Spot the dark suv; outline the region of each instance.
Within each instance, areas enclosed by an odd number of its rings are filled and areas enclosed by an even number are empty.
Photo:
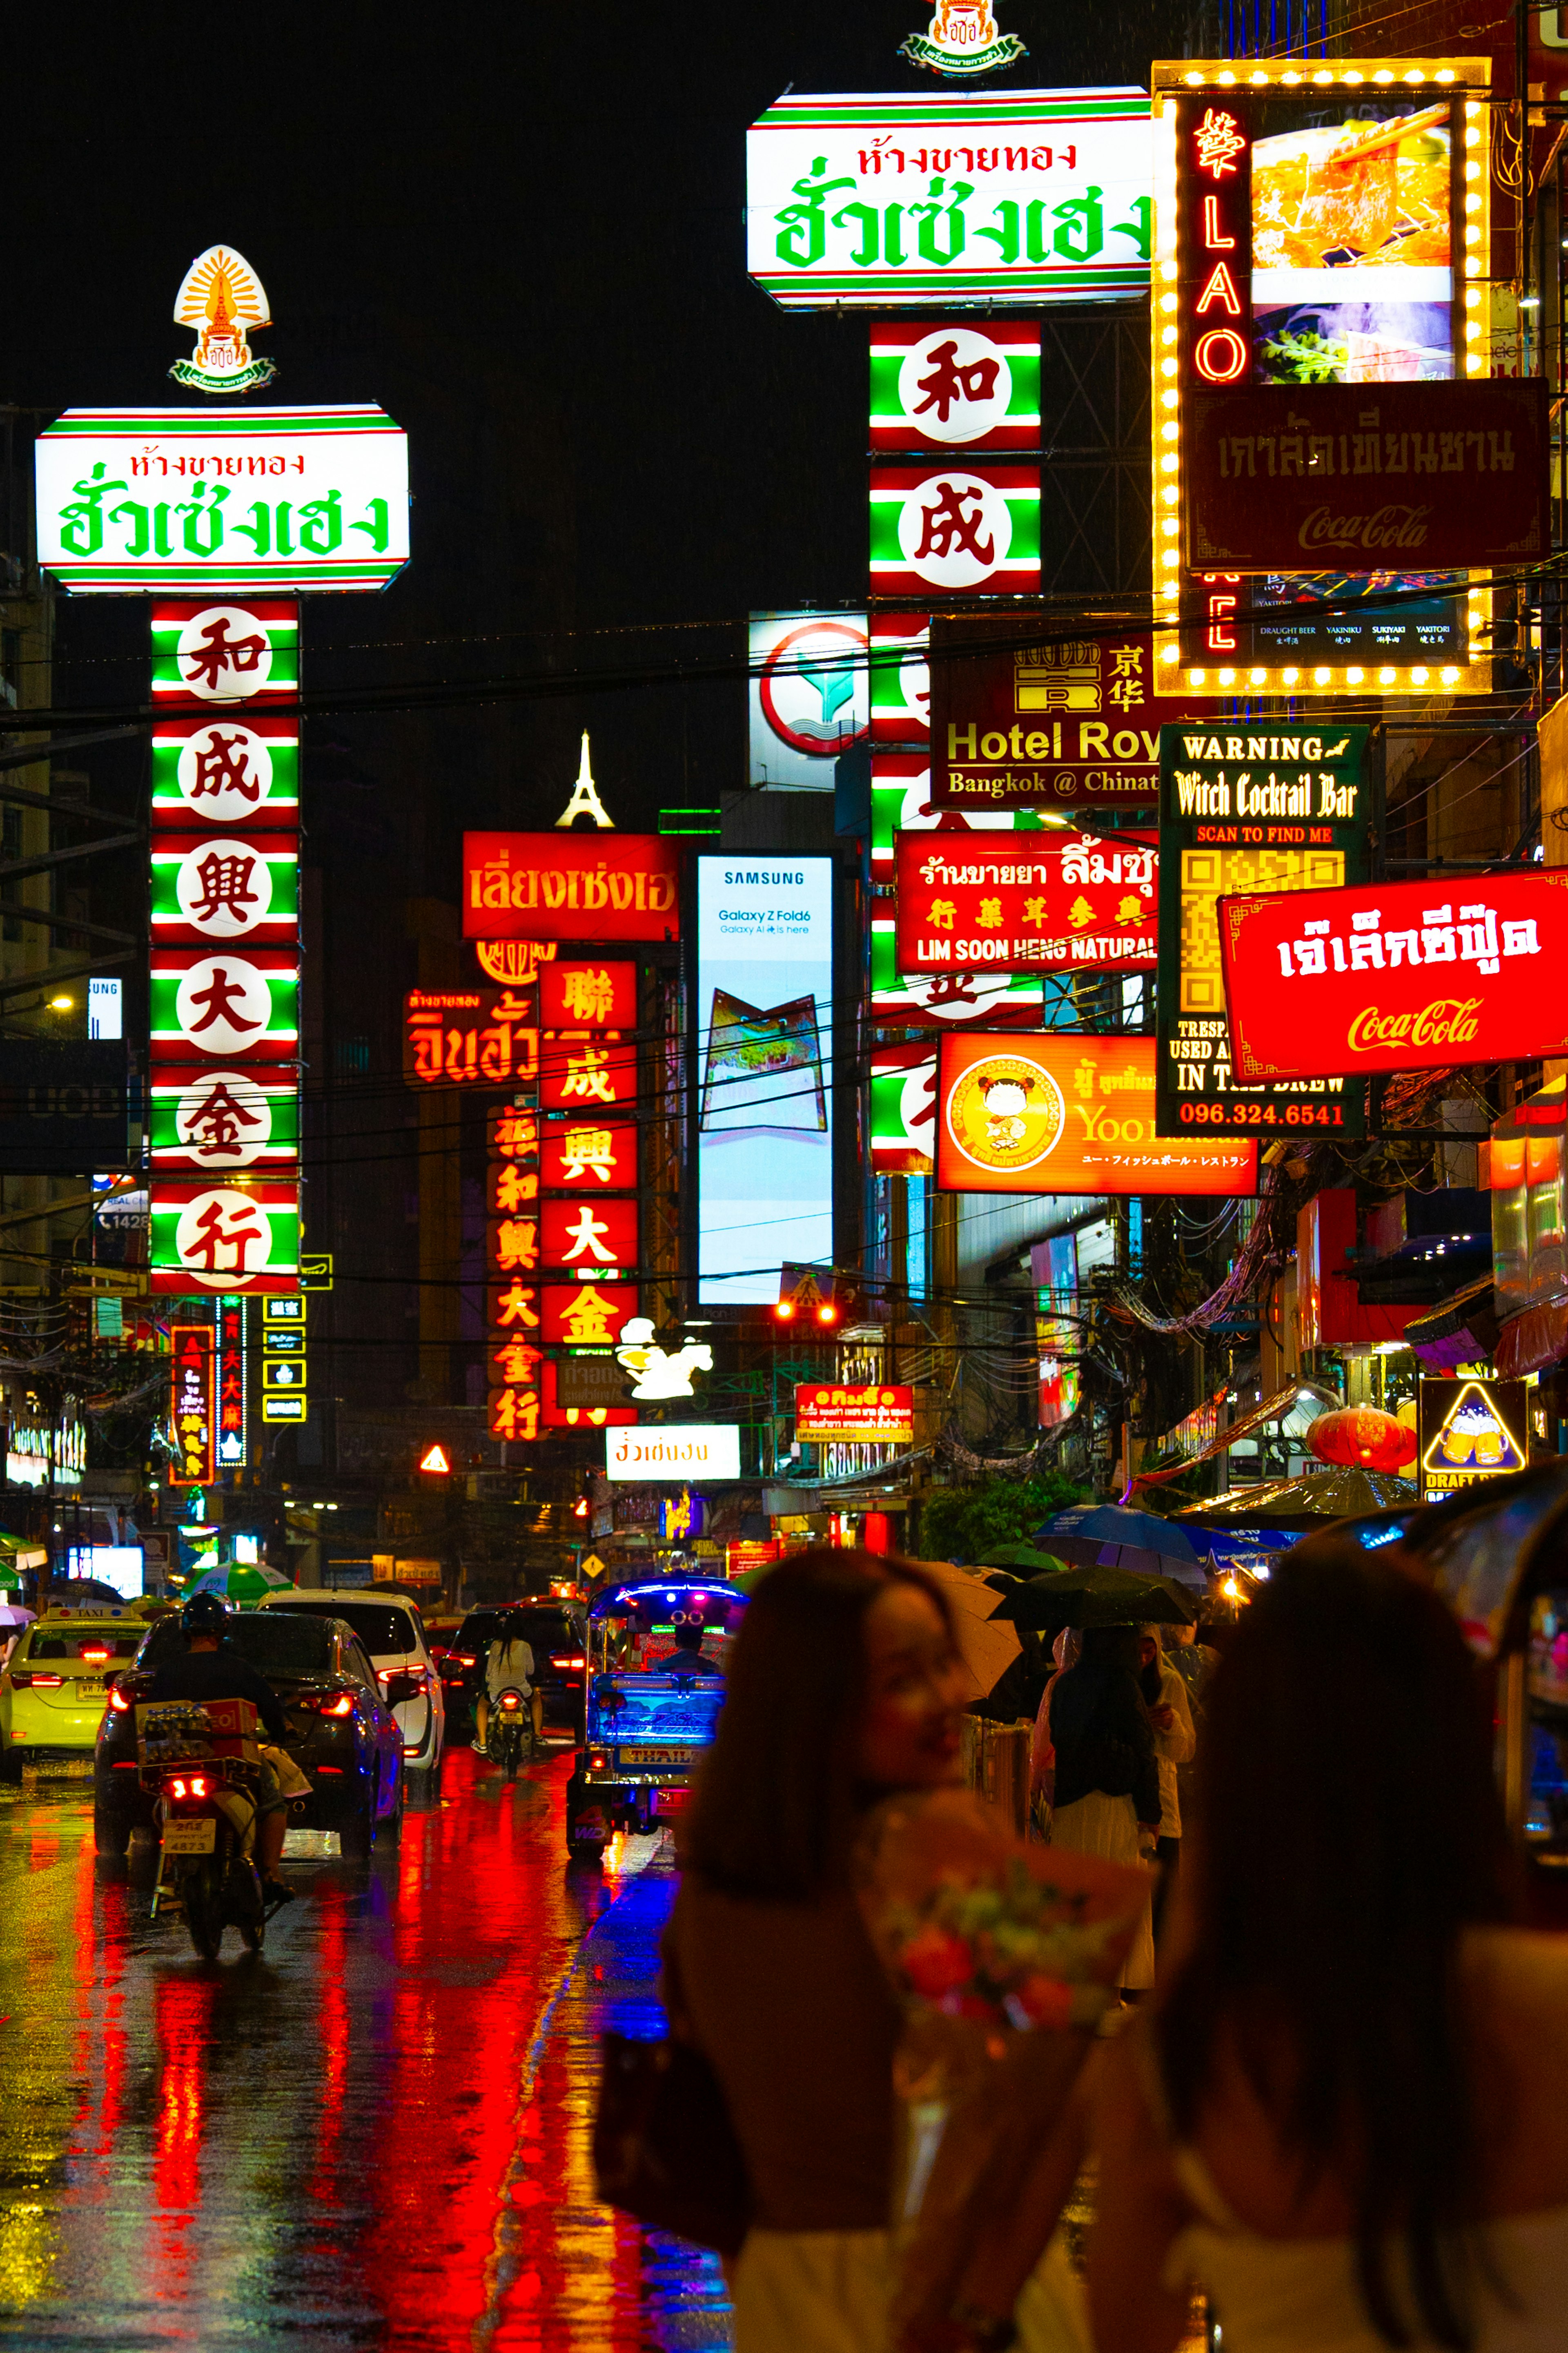
[[[235,1616],[224,1638],[270,1683],[285,1711],[289,1733],[285,1746],[312,1783],[312,1796],[290,1803],[289,1820],[301,1826],[337,1831],[345,1854],[368,1854],[380,1825],[397,1837],[404,1808],[403,1740],[393,1709],[405,1693],[383,1687],[353,1629],[342,1621],[277,1609]],[[137,1758],[135,1710],[164,1661],[184,1655],[187,1645],[176,1619],[169,1617],[150,1629],[131,1668],[113,1679],[98,1736],[94,1762],[94,1841],[100,1854],[124,1855],[134,1827],[153,1825],[153,1797],[142,1788]]]
[[[585,1614],[581,1608],[549,1597],[534,1597],[506,1607],[476,1609],[468,1613],[440,1665],[448,1715],[448,1737],[458,1737],[458,1716],[462,1718],[462,1736],[472,1736],[477,1700],[483,1689],[489,1646],[499,1638],[503,1619],[514,1613],[522,1617],[522,1630],[535,1659],[535,1686],[542,1699],[544,1737],[581,1744],[584,1735],[584,1704]]]

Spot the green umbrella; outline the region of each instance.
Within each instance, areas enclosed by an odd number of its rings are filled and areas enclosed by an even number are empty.
[[[199,1593],[213,1593],[238,1608],[254,1608],[268,1592],[292,1588],[291,1579],[263,1565],[233,1562],[219,1564],[205,1572],[184,1597],[188,1599]]]
[[[1060,1573],[1068,1565],[1059,1556],[1044,1552],[1026,1542],[1016,1542],[991,1547],[978,1567],[1003,1569],[1025,1576]]]
[[[1194,1600],[1167,1581],[1110,1567],[1090,1566],[1033,1577],[1018,1585],[992,1613],[993,1618],[1009,1619],[1019,1627],[1039,1630],[1074,1627],[1192,1622],[1197,1614]]]

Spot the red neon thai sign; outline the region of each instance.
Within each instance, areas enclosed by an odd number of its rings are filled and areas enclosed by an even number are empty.
[[[1568,1055],[1568,998],[1552,984],[1568,949],[1568,869],[1232,898],[1217,903],[1236,1078],[1245,1085],[1293,1079],[1524,1060]]]

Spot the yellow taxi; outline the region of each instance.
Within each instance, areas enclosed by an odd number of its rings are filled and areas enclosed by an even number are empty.
[[[129,1666],[147,1630],[145,1619],[135,1613],[87,1604],[50,1609],[22,1631],[0,1676],[0,1780],[17,1782],[26,1764],[77,1757],[89,1761],[105,1706],[107,1683]]]

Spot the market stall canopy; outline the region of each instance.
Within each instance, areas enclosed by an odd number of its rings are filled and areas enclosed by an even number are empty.
[[[1120,1567],[1093,1564],[1022,1581],[996,1605],[993,1619],[1010,1621],[1014,1626],[1043,1631],[1076,1627],[1194,1622],[1197,1612],[1194,1599],[1166,1579],[1142,1575]]]
[[[1333,1519],[1357,1516],[1413,1501],[1414,1490],[1410,1480],[1366,1470],[1358,1465],[1320,1470],[1293,1479],[1247,1485],[1189,1508],[1176,1516],[1183,1526],[1194,1520],[1215,1527],[1231,1521],[1302,1533]]]

